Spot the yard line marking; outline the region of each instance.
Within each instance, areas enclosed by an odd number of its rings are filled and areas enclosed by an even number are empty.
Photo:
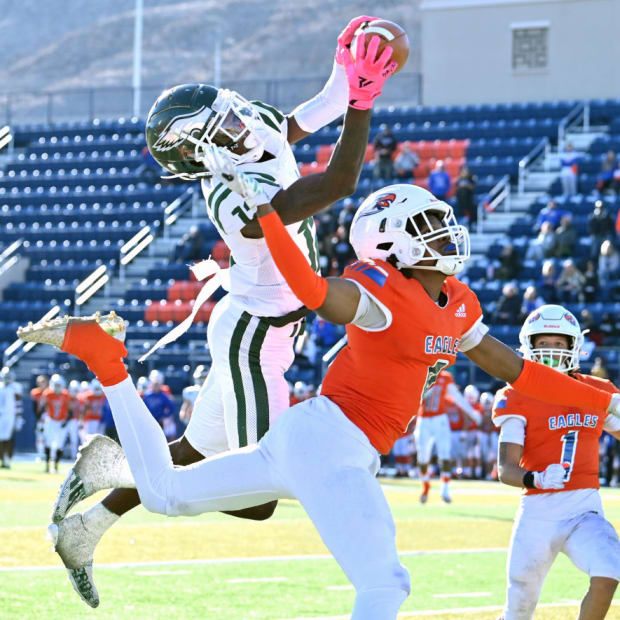
[[[243,583],[249,583],[272,582],[279,582],[288,581],[288,578],[284,577],[268,577],[264,578],[244,578],[230,579],[226,582],[232,584]]]
[[[163,570],[159,571],[135,571],[135,575],[146,576],[152,576],[173,575],[185,575],[192,574],[192,571],[186,570]]]
[[[490,592],[473,592],[469,593],[454,593],[434,594],[433,597],[436,598],[459,598],[482,597],[487,597],[493,594]]]
[[[172,566],[211,565],[234,563],[255,563],[277,561],[334,560],[333,556],[325,554],[326,555],[305,555],[271,556],[243,557],[179,560],[98,564],[97,569],[111,569],[141,567]],[[477,548],[475,549],[451,549],[414,551],[406,551],[398,552],[400,556],[415,556],[468,553],[498,553],[507,552],[508,548],[489,548],[485,549]],[[0,572],[29,571],[66,570],[64,566],[52,565],[42,566],[22,566],[0,567]]]

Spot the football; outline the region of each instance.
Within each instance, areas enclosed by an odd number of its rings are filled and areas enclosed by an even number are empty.
[[[351,44],[351,52],[354,59],[356,55],[357,45],[357,41],[359,34],[363,33],[367,35],[378,35],[381,39],[378,55],[382,52],[386,45],[390,45],[393,49],[392,59],[398,64],[395,74],[397,73],[405,66],[409,53],[409,41],[406,32],[397,24],[388,20],[377,19],[369,22],[365,22],[356,30],[354,38]],[[366,36],[366,44],[370,40],[370,36]]]

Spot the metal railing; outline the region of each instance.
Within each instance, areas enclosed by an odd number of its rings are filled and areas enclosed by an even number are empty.
[[[548,154],[550,146],[549,137],[544,137],[528,154],[519,161],[518,168],[518,192],[520,195],[524,193],[525,189],[525,185],[529,172],[529,167],[538,160],[538,158],[542,156],[546,157]]]
[[[0,123],[11,124],[44,122],[49,123],[68,121],[91,121],[96,118],[105,119],[115,119],[121,117],[131,117],[135,114],[134,103],[135,90],[131,85],[123,86],[75,89],[46,92],[0,93]],[[324,86],[327,76],[312,76],[277,79],[269,78],[222,80],[222,86],[237,91],[247,98],[264,101],[287,112],[317,94]],[[422,77],[420,73],[402,72],[393,76],[385,84],[381,98],[381,105],[419,105],[422,101]],[[168,85],[144,86],[139,89],[139,116],[145,118],[152,104],[161,92],[173,84]]]
[[[18,239],[9,245],[0,255],[0,276],[4,275],[5,273],[19,261],[20,256],[17,252],[23,245],[23,239]]]
[[[510,196],[511,192],[510,177],[507,173],[500,180],[488,193],[485,199],[479,202],[477,208],[477,233],[483,233],[485,216],[497,210],[500,205],[504,202],[504,212],[510,212]]]
[[[560,122],[558,128],[558,136],[557,143],[558,151],[561,152],[564,150],[566,139],[566,135],[570,129],[574,129],[577,124],[581,123],[583,126],[583,131],[589,131],[590,127],[590,101],[585,101],[576,105]]]

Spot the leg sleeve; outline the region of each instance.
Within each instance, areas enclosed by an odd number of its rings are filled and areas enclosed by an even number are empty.
[[[532,618],[538,601],[544,580],[559,550],[554,547],[555,522],[544,522],[522,518],[514,525],[507,561],[507,575],[508,581],[505,612],[504,616],[505,620],[528,620]]]
[[[118,433],[143,505],[150,511],[175,516],[181,514],[196,514],[209,511],[236,510],[271,501],[280,497],[278,486],[274,483],[270,467],[257,446],[209,459],[185,468],[177,468],[173,466],[167,442],[163,432],[142,401],[131,380],[127,378],[119,384],[104,389],[110,405]]]
[[[569,557],[576,567],[592,577],[603,577],[620,580],[620,542],[613,526],[600,514],[593,512],[589,512],[578,517],[578,521],[568,538],[563,549],[564,553]]]

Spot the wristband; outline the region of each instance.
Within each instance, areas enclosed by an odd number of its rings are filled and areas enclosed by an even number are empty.
[[[537,488],[535,487],[534,478],[534,472],[530,471],[527,471],[524,475],[522,480],[524,488],[531,489]]]

